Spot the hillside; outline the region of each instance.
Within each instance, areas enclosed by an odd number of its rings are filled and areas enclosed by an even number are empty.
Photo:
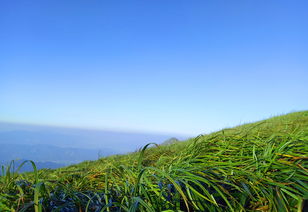
[[[308,111],[303,111],[280,116],[257,122],[226,129],[207,135],[201,135],[183,142],[177,142],[167,145],[160,145],[150,144],[136,152],[125,155],[118,155],[102,158],[96,161],[86,161],[82,163],[54,170],[42,170],[24,174],[11,173],[8,169],[2,171],[4,176],[0,178],[0,211],[100,211],[301,211],[308,205],[304,203],[308,196],[307,174],[308,144]]]

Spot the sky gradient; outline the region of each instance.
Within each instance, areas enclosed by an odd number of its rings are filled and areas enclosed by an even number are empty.
[[[194,135],[295,111],[308,109],[308,1],[262,0],[255,1],[239,0],[230,1],[214,0],[209,1],[201,0],[187,1],[175,0],[125,1],[111,0],[23,1],[0,1],[0,121],[131,131],[167,132]]]

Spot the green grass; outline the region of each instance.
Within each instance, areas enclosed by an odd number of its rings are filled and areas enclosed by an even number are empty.
[[[308,110],[275,117],[262,121],[219,131],[208,135],[201,135],[186,141],[162,146],[151,144],[143,147],[140,151],[125,155],[117,155],[100,159],[96,161],[88,161],[67,167],[54,170],[43,170],[37,171],[33,162],[34,171],[30,173],[20,174],[12,172],[10,167],[3,167],[0,179],[0,211],[138,211],[303,211],[304,203],[308,198],[307,152],[308,148]]]

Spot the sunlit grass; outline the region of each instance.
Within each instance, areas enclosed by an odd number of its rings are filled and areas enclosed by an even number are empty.
[[[137,152],[125,155],[117,155],[100,159],[96,161],[88,161],[75,165],[54,170],[43,170],[37,171],[34,163],[30,161],[34,171],[30,173],[18,174],[15,170],[13,161],[8,167],[2,167],[2,177],[0,177],[0,211],[149,211],[301,211],[308,196],[307,154],[308,146],[308,111],[289,114],[255,123],[224,130],[208,135],[202,135],[187,141],[164,146],[160,146],[150,143]]]

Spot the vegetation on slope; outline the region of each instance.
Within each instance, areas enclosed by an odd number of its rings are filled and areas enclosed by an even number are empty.
[[[9,167],[2,169],[3,175],[0,179],[0,211],[126,211],[302,211],[305,201],[308,197],[307,153],[308,129],[308,110],[275,117],[267,120],[223,130],[207,135],[201,135],[188,141],[159,146],[150,143],[138,152],[125,155],[117,155],[100,159],[96,161],[88,161],[75,165],[54,170],[45,170],[37,171],[33,163],[34,172],[25,174],[12,173]]]

